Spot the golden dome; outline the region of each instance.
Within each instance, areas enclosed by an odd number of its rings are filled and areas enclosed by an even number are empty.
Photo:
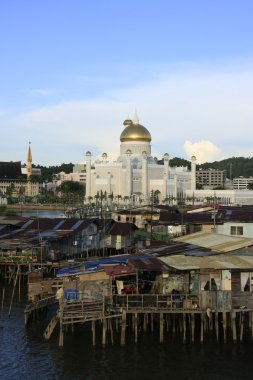
[[[138,123],[134,121],[130,124],[128,118],[124,123],[124,125],[128,125],[126,127],[121,134],[120,139],[121,142],[127,142],[134,141],[138,142],[139,141],[150,142],[151,140],[151,136],[149,132],[145,127]]]

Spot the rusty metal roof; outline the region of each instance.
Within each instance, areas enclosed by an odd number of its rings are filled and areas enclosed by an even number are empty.
[[[166,272],[170,269],[169,268],[166,263],[162,261],[155,257],[151,257],[146,256],[148,257],[139,257],[129,259],[128,264],[131,267],[136,269],[134,270],[143,271]]]
[[[113,235],[120,235],[124,236],[128,235],[132,232],[138,228],[133,224],[131,223],[116,222],[111,228],[108,232],[108,234]]]

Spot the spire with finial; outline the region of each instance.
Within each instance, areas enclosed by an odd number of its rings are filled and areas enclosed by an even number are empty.
[[[27,158],[27,162],[32,162],[32,157],[30,145],[31,145],[31,142],[29,141],[28,153]]]
[[[137,113],[137,109],[135,109],[135,115],[134,113],[133,123],[134,125],[138,125],[139,123],[138,114]]]
[[[32,173],[32,161],[31,146],[30,148],[31,143],[29,140],[29,144],[27,158],[27,178],[28,182],[30,179],[30,177]]]

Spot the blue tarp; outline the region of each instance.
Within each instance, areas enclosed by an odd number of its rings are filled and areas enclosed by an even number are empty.
[[[120,264],[127,264],[127,263],[129,259],[142,260],[148,259],[151,256],[145,255],[139,256],[133,255],[130,255],[126,256],[119,256],[103,258],[97,259],[98,260],[86,261],[81,263],[75,264],[69,267],[58,270],[57,274],[55,275],[58,277],[76,275],[80,274],[80,272],[94,271],[98,270],[97,271],[101,270],[99,265],[104,265],[109,264],[107,265]]]

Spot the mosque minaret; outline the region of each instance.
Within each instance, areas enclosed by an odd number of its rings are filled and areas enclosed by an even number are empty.
[[[169,156],[166,152],[163,157],[164,164],[160,166],[151,154],[151,133],[140,123],[136,112],[133,120],[127,118],[123,124],[124,128],[120,136],[120,154],[116,160],[110,159],[110,154],[104,153],[93,161],[90,151],[86,152],[86,200],[92,198],[101,193],[124,199],[130,199],[132,203],[149,203],[151,195],[151,193],[156,195],[160,202],[168,198],[173,199],[183,196],[187,190],[196,190],[196,159],[194,155],[192,158],[192,168],[190,172],[187,167],[170,167]]]

